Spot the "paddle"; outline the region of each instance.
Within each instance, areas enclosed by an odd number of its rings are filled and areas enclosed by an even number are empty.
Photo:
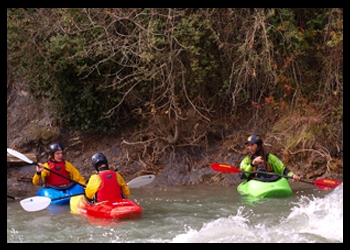
[[[133,179],[127,183],[127,186],[130,188],[138,188],[149,184],[154,180],[155,176],[156,175],[143,175],[145,176],[140,176]]]
[[[18,200],[20,198],[12,196],[8,195],[7,194],[7,198],[14,199],[14,200]]]
[[[7,152],[12,155],[26,162],[31,165],[37,165],[39,164],[31,160],[23,154],[13,149],[9,148],[7,148]],[[75,183],[84,187],[86,187],[86,185],[80,183],[61,174],[46,167],[43,167],[47,170],[63,178]]]
[[[154,180],[155,176],[156,175],[146,175],[135,178],[126,184],[130,187],[128,188],[136,188],[149,184]],[[7,148],[7,152],[12,155],[30,164],[31,165],[37,165],[39,164],[31,160],[23,154],[13,149],[9,148]],[[59,173],[48,168],[44,167],[46,169],[49,171],[75,183],[80,185],[84,187],[86,187],[86,185],[82,184],[71,179],[67,177],[62,175]]]
[[[60,200],[62,199],[80,195],[82,195],[85,193],[76,193],[78,194],[51,199],[47,197],[41,196],[36,196],[27,198],[20,201],[20,205],[21,205],[23,209],[29,212],[33,212],[45,209],[47,207],[50,205],[51,201]]]
[[[270,175],[275,175],[286,178],[292,178],[292,176],[282,175],[275,173],[270,172],[254,171],[247,171],[241,170],[237,167],[226,164],[218,163],[213,163],[215,164],[211,164],[211,168],[215,171],[221,172],[240,173],[258,173]],[[320,179],[312,181],[309,181],[300,179],[299,181],[310,184],[312,184],[321,189],[333,189],[339,185],[340,183],[339,181],[328,178],[324,178],[326,179]]]
[[[36,196],[27,198],[20,201],[20,203],[23,209],[29,212],[39,211],[44,209],[50,205],[51,201],[60,200],[66,198],[75,196],[84,194],[82,193],[72,195],[51,199],[47,197],[40,196]],[[128,187],[131,188],[138,188],[149,184],[155,179],[155,175],[143,175],[145,176],[140,176],[135,178],[127,183]]]

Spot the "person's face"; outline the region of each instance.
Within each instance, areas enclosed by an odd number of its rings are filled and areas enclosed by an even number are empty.
[[[258,145],[256,144],[248,144],[247,147],[252,155],[253,155],[257,152],[258,148]]]
[[[98,165],[97,168],[100,169],[107,166],[105,165],[107,164],[102,163]]]
[[[57,162],[61,162],[63,157],[63,151],[61,150],[57,150],[59,151],[55,151],[54,154],[54,160]]]

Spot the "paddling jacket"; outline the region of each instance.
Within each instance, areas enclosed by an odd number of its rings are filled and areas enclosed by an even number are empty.
[[[122,176],[119,173],[112,170],[105,170],[95,174],[91,175],[91,176],[85,189],[85,196],[88,201],[98,202],[113,199],[129,198],[130,194],[130,190]]]
[[[62,160],[60,163],[56,162],[49,161],[45,163],[44,164],[44,168],[41,172],[41,176],[36,173],[35,173],[32,179],[32,183],[35,185],[40,185],[38,184],[42,183],[46,186],[57,187],[61,187],[59,186],[70,184],[70,181],[46,169],[50,169],[79,183],[83,185],[87,184],[86,183],[85,179],[74,166],[73,164],[72,164],[68,161]]]
[[[273,172],[280,175],[285,175],[292,176],[295,174],[289,170],[284,165],[279,159],[279,158],[272,154],[268,153],[267,154],[266,158],[267,168],[269,168],[265,171]],[[259,167],[259,169],[255,169],[257,168],[251,164],[251,160],[248,154],[242,161],[240,165],[240,169],[247,172],[252,171],[259,171],[263,170]],[[254,176],[254,174],[244,173],[242,173],[242,177],[245,178],[252,179]]]

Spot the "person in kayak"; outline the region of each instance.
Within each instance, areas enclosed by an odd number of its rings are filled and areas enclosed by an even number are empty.
[[[272,172],[280,175],[284,175],[291,176],[293,181],[297,181],[300,180],[300,176],[294,173],[287,168],[285,166],[278,157],[270,153],[266,152],[263,146],[263,142],[259,134],[251,134],[247,139],[246,143],[248,151],[248,155],[241,161],[240,166],[240,170],[246,171],[242,173],[241,179],[247,179],[249,180],[255,178],[260,180],[269,181],[273,181],[281,177],[277,175],[271,175],[260,173],[255,173],[251,174],[245,173],[250,171],[267,172]]]
[[[61,144],[57,143],[51,143],[48,148],[49,151],[48,160],[45,164],[39,162],[36,168],[36,172],[32,178],[32,183],[35,185],[42,185],[47,187],[51,187],[59,189],[67,189],[73,186],[75,183],[69,180],[70,179],[81,184],[85,186],[86,182],[85,178],[84,178],[73,164],[63,158],[63,148]],[[51,169],[52,171],[47,170]]]
[[[125,181],[123,177],[117,172],[109,169],[108,162],[104,154],[100,153],[96,153],[91,157],[92,165],[96,172],[95,174],[92,174],[89,180],[85,189],[85,197],[88,202],[92,203],[104,201],[112,199],[125,199],[129,198],[130,194],[130,190]]]

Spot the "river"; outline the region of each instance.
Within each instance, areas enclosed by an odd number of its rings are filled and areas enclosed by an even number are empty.
[[[18,200],[7,199],[7,243],[14,243],[343,243],[343,182],[333,190],[321,190],[313,185],[299,182],[290,182],[294,193],[290,198],[251,200],[241,196],[237,192],[236,187],[204,186],[188,186],[157,188],[132,188],[130,198],[143,207],[143,213],[141,218],[122,221],[107,221],[100,219],[91,220],[83,215],[71,214],[68,205],[51,205],[46,209],[34,212],[27,212],[20,205]]]

